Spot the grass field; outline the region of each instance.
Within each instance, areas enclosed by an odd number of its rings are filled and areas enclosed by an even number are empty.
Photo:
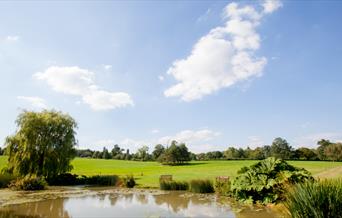
[[[178,180],[186,180],[202,178],[207,178],[212,179],[218,176],[235,176],[237,171],[244,166],[248,166],[256,162],[251,160],[231,161],[200,161],[192,162],[188,165],[178,166],[164,166],[156,162],[142,162],[130,161],[112,160],[92,159],[76,158],[72,163],[74,168],[72,172],[81,175],[111,174],[120,175],[125,175],[132,174],[138,179],[137,181],[140,187],[158,187],[159,176],[167,174],[173,175],[173,179]],[[288,161],[295,166],[304,168],[310,171],[315,177],[325,178],[342,177],[342,162],[305,161]],[[6,157],[0,155],[0,169],[6,164]]]

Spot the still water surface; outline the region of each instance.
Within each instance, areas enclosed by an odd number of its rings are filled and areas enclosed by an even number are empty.
[[[201,195],[182,192],[150,193],[152,192],[132,192],[130,193],[99,193],[91,195],[53,199],[48,199],[40,201],[7,206],[0,209],[0,217],[16,217],[20,218],[27,217],[47,217],[60,218],[83,217],[242,217],[258,217],[263,218],[282,217],[280,214],[268,208],[258,208],[247,206],[239,206],[233,203],[217,198],[213,195]]]

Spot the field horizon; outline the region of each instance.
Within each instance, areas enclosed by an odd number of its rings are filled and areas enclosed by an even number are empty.
[[[214,179],[218,176],[228,176],[232,178],[236,176],[238,170],[242,167],[250,165],[257,162],[257,160],[223,160],[201,161],[191,161],[188,165],[172,166],[163,165],[157,162],[152,162],[132,161],[124,160],[79,158],[76,158],[72,161],[73,169],[71,173],[79,175],[117,175],[119,176],[132,175],[137,179],[138,187],[147,188],[155,188],[159,187],[159,175],[172,175],[174,180],[187,181],[194,179]],[[326,178],[333,178],[342,177],[342,162],[314,161],[287,161],[291,164],[297,167],[304,168],[310,172],[311,172],[314,177],[323,179]],[[0,168],[4,167],[7,162],[6,156],[0,156]]]

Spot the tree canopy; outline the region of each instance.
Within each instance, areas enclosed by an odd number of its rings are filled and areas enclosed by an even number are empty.
[[[177,141],[172,141],[170,146],[167,148],[165,150],[159,157],[158,160],[163,164],[167,164],[171,165],[182,164],[186,162],[190,161],[190,153],[188,150],[188,149],[184,143],[182,143],[178,144]]]
[[[8,157],[8,171],[22,176],[31,175],[43,176],[49,178],[68,171],[72,169],[70,162],[76,156],[75,144],[76,146],[75,129],[77,128],[77,124],[73,118],[67,114],[61,112],[45,110],[41,112],[25,111],[20,114],[19,115],[16,121],[17,129],[14,135],[7,137],[5,142],[6,150]]]

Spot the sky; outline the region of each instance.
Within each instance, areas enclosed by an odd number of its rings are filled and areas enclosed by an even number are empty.
[[[38,111],[45,109],[54,109],[70,114],[78,123],[77,136],[79,148],[101,149],[105,146],[110,149],[116,144],[134,151],[142,145],[148,145],[151,151],[156,143],[167,145],[173,140],[186,143],[192,152],[202,152],[226,149],[230,146],[247,148],[271,144],[274,138],[283,137],[294,147],[316,147],[317,140],[323,138],[342,142],[342,28],[340,24],[342,17],[342,1],[281,1],[277,0],[233,1],[212,1],[10,1],[0,2],[0,95],[1,100],[0,115],[0,140],[2,145],[6,137],[16,131],[15,119],[24,109]]]

